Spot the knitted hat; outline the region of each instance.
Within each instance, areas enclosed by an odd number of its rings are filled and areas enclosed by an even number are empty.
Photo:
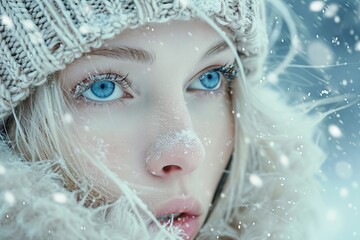
[[[226,28],[232,32],[234,41],[242,55],[251,56],[264,50],[264,37],[254,36],[265,32],[259,31],[258,26],[262,27],[261,21],[263,14],[261,10],[262,0],[21,0],[0,0],[0,122],[8,117],[14,107],[27,98],[34,88],[45,83],[49,75],[65,68],[65,66],[92,49],[100,47],[106,39],[110,39],[127,28],[133,28],[150,23],[160,23],[172,20],[187,20],[194,17],[198,17],[200,12],[212,18],[216,24]],[[243,41],[247,41],[245,49]]]

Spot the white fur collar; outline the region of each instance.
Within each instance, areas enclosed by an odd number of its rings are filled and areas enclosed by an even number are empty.
[[[62,187],[59,180],[59,176],[50,170],[49,171],[52,161],[45,161],[41,163],[33,163],[25,162],[11,150],[0,140],[0,239],[4,240],[9,239],[48,239],[65,240],[73,239],[100,240],[120,239],[124,240],[141,239],[171,239],[168,234],[151,232],[147,229],[142,227],[125,205],[119,204],[115,207],[116,211],[111,220],[111,224],[105,221],[105,217],[103,213],[97,209],[89,208],[85,208],[76,201],[73,195]],[[173,235],[173,239],[177,238]]]

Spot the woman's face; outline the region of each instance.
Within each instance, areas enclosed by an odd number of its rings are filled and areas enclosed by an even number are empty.
[[[231,101],[227,88],[227,81],[219,68],[233,63],[235,58],[220,36],[204,22],[194,21],[177,21],[161,24],[154,24],[125,31],[106,43],[101,49],[97,49],[72,63],[64,70],[62,86],[71,105],[77,110],[71,117],[82,135],[79,139],[83,145],[83,150],[100,159],[121,179],[129,183],[159,219],[165,223],[169,214],[175,214],[175,225],[181,227],[192,239],[204,221],[211,203],[215,190],[232,153],[234,134]],[[120,196],[114,185],[89,164],[88,174],[100,184]]]

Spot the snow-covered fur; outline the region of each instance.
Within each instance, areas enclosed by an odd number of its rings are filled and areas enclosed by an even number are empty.
[[[0,239],[5,240],[40,240],[44,239],[69,240],[73,239],[80,240],[94,240],[119,239],[123,240],[146,239],[181,239],[174,234],[158,231],[151,231],[145,226],[139,223],[132,212],[130,206],[124,201],[120,200],[110,206],[95,208],[85,208],[81,203],[77,201],[73,193],[66,190],[62,185],[62,178],[51,169],[57,160],[49,160],[38,162],[31,162],[25,161],[12,150],[8,148],[3,141],[0,141]],[[111,214],[107,213],[106,208],[111,206]]]

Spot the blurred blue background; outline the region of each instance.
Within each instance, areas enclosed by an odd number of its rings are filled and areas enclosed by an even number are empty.
[[[337,0],[306,1],[302,0],[287,0],[286,3],[300,19],[296,26],[300,28],[299,38],[302,46],[301,57],[294,59],[287,74],[291,78],[277,83],[283,91],[291,94],[291,100],[295,103],[308,102],[314,99],[319,100],[328,100],[337,97],[337,103],[329,104],[317,110],[322,111],[331,111],[340,108],[327,116],[320,128],[324,132],[326,140],[324,144],[327,154],[327,160],[323,165],[319,177],[322,184],[325,203],[322,219],[326,230],[318,239],[337,240],[351,240],[360,239],[360,218],[359,214],[360,200],[360,179],[359,175],[360,165],[360,50],[360,0],[345,1]],[[286,27],[283,26],[282,36],[273,48],[275,56],[287,54],[289,42],[289,36],[286,37]],[[272,16],[276,22],[277,14]],[[307,67],[298,67],[303,64]],[[342,110],[342,106],[348,106]],[[275,59],[274,65],[278,64]]]

